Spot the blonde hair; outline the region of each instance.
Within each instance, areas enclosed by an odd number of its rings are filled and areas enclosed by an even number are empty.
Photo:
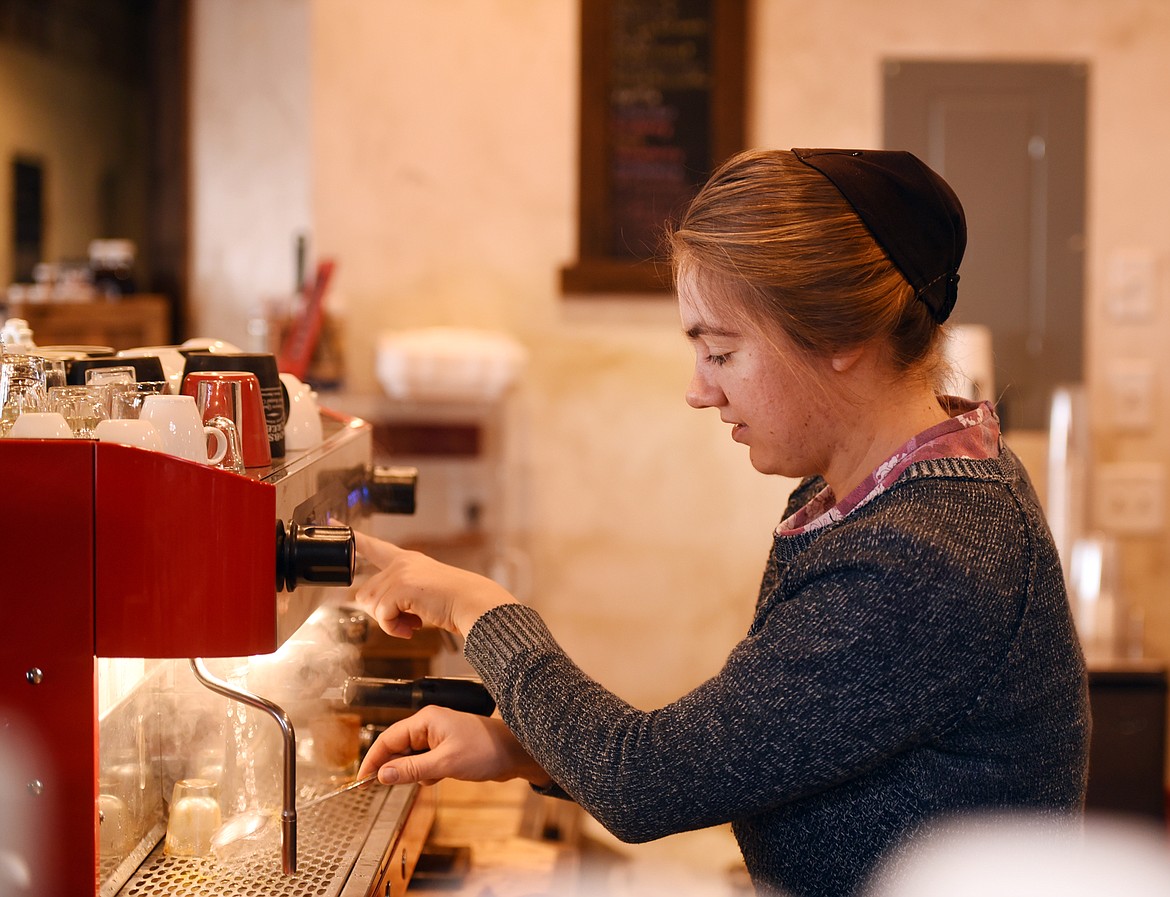
[[[721,166],[698,193],[669,237],[676,287],[703,292],[705,300],[758,326],[779,326],[795,345],[813,355],[826,357],[875,341],[883,342],[896,369],[922,374],[937,382],[943,373],[939,350],[941,329],[905,278],[884,253],[854,210],[828,179],[787,151],[753,151],[739,153]]]

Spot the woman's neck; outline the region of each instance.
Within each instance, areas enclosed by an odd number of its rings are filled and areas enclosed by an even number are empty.
[[[884,381],[869,381],[871,389],[854,391],[856,399],[843,404],[839,421],[839,443],[822,475],[838,500],[843,499],[879,466],[916,435],[946,420],[949,416],[928,384],[915,378],[901,378]]]

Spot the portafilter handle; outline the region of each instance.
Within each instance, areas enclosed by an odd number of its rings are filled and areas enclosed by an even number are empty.
[[[300,584],[348,586],[353,583],[356,559],[355,540],[350,526],[288,523],[276,520],[276,591],[291,591]]]
[[[416,711],[425,706],[434,705],[483,716],[491,716],[496,706],[494,698],[479,679],[456,677],[425,677],[413,680],[390,679],[367,677],[349,677],[335,696],[326,692],[328,697],[338,697],[345,705],[401,709]]]

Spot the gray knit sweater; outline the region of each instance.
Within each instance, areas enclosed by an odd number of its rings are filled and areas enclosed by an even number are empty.
[[[774,540],[752,625],[720,673],[667,707],[644,713],[619,699],[573,665],[532,609],[515,604],[495,608],[475,623],[464,652],[496,698],[506,724],[561,788],[620,839],[635,842],[731,821],[757,891],[805,896],[857,894],[880,857],[932,818],[966,810],[1016,808],[1076,812],[1084,801],[1089,723],[1084,663],[1072,624],[1058,560],[1035,495],[1015,457],[1005,449],[1000,458],[974,461],[950,458],[914,463],[890,489],[826,528]],[[794,492],[792,507],[800,506],[815,480]]]

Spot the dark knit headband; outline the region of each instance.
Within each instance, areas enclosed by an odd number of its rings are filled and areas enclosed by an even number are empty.
[[[951,313],[957,297],[958,269],[966,246],[966,224],[962,205],[947,183],[913,154],[903,151],[793,148],[792,153],[805,164],[823,174],[849,202],[885,253],[909,282],[936,322],[943,323]]]

